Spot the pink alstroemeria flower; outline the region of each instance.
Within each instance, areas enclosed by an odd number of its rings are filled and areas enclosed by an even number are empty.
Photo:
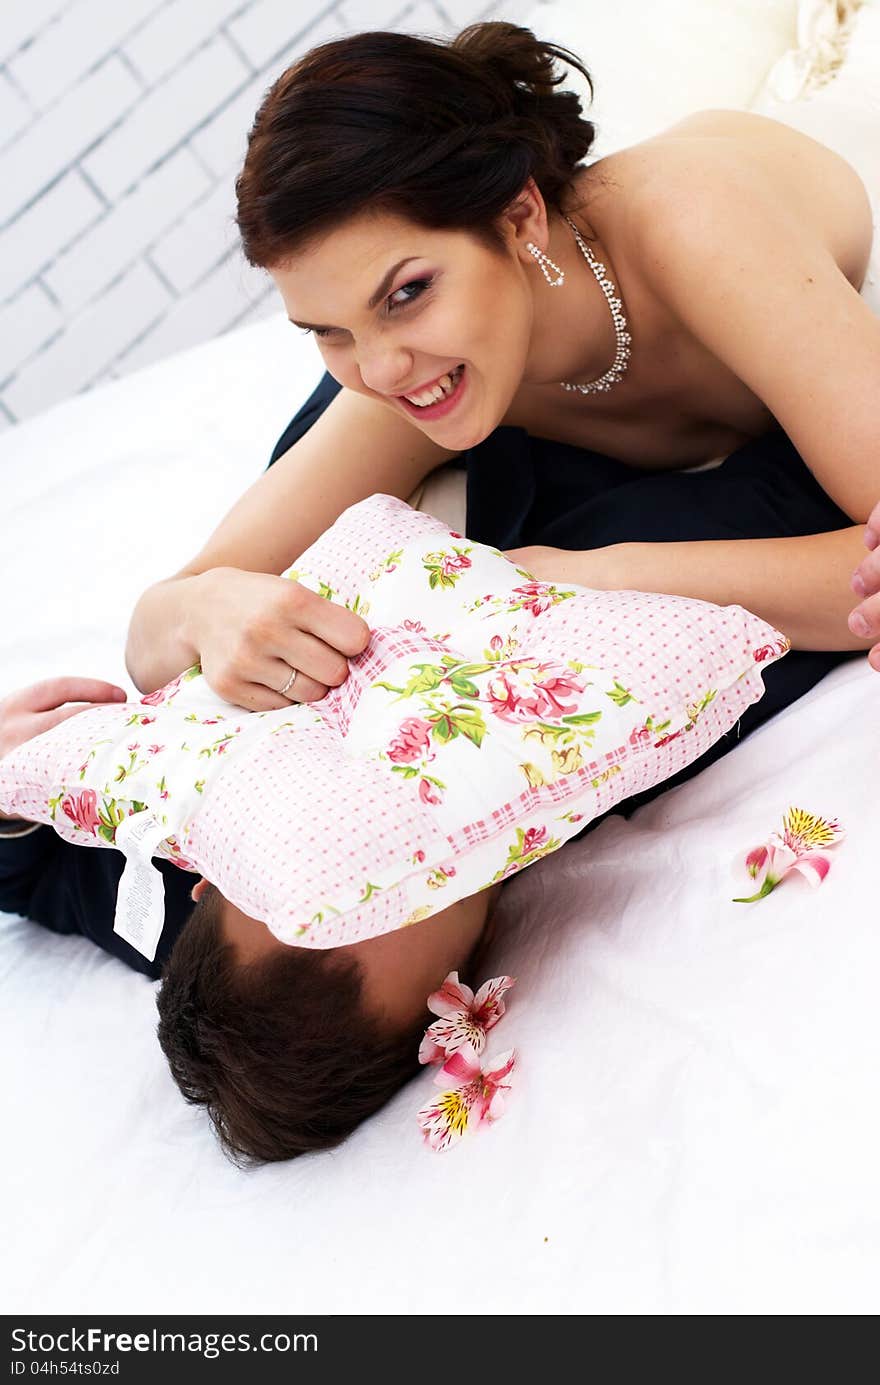
[[[488,1033],[505,1013],[504,993],[515,985],[515,978],[500,975],[484,982],[475,995],[471,988],[459,982],[457,970],[448,974],[441,987],[427,998],[427,1006],[433,1013],[441,1017],[429,1026],[421,1043],[418,1056],[420,1063],[427,1064],[441,1062],[469,1043],[477,1056],[483,1051]]]
[[[469,1128],[484,1121],[491,1123],[503,1114],[506,1093],[510,1090],[510,1083],[505,1081],[514,1067],[516,1059],[515,1050],[511,1049],[488,1061],[485,1068],[481,1066],[478,1055],[471,1044],[466,1044],[449,1057],[435,1078],[435,1083],[445,1088],[441,1094],[421,1107],[416,1116],[426,1143],[435,1151],[444,1151],[460,1138]]]
[[[844,832],[837,820],[826,820],[799,808],[791,807],[783,817],[783,834],[773,832],[766,843],[753,849],[746,858],[746,868],[759,887],[756,893],[746,898],[737,898],[732,902],[754,902],[767,896],[791,870],[796,870],[815,888],[823,882],[830,868],[831,858],[824,849],[833,845],[844,837]]]

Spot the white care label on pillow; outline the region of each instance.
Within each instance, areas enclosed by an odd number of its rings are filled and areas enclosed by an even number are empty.
[[[113,930],[147,959],[153,961],[165,921],[165,889],[162,874],[152,863],[152,857],[159,844],[168,834],[168,827],[160,822],[149,810],[128,816],[116,829],[115,846],[126,855],[126,864],[119,882]]]

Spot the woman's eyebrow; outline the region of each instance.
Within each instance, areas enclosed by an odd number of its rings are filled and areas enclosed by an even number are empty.
[[[419,257],[413,256],[400,260],[387,271],[378,287],[370,299],[367,306],[371,309],[375,307],[386,293],[398,271],[406,264]],[[316,324],[298,321],[289,317],[288,320],[294,325],[307,330],[317,330],[326,331],[335,329],[326,324]]]

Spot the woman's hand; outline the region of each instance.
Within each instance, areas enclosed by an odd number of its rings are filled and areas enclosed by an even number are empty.
[[[850,630],[855,634],[866,638],[875,637],[880,641],[880,503],[879,501],[869,517],[863,540],[870,552],[855,571],[851,580],[852,590],[863,600],[850,614],[848,621]],[[869,662],[872,668],[880,673],[880,642],[869,650]]]
[[[222,566],[201,574],[200,597],[190,618],[189,638],[197,650],[205,680],[223,699],[249,710],[262,711],[282,708],[292,703],[320,701],[331,687],[340,686],[349,675],[348,660],[364,652],[372,632],[362,617],[289,578]],[[280,693],[295,668],[298,675],[286,694]]]
[[[124,689],[101,680],[78,677],[56,677],[41,681],[9,694],[0,701],[0,759],[28,740],[52,728],[70,717],[95,705],[124,701],[127,696]],[[0,812],[0,820],[17,820],[12,816]],[[82,705],[69,706],[70,702]]]

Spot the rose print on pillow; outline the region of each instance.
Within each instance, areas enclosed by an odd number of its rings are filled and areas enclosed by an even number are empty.
[[[454,587],[461,574],[473,565],[469,556],[470,549],[463,549],[453,546],[452,554],[446,551],[430,552],[422,557],[422,563],[429,576],[429,586],[433,590],[439,587]]]

